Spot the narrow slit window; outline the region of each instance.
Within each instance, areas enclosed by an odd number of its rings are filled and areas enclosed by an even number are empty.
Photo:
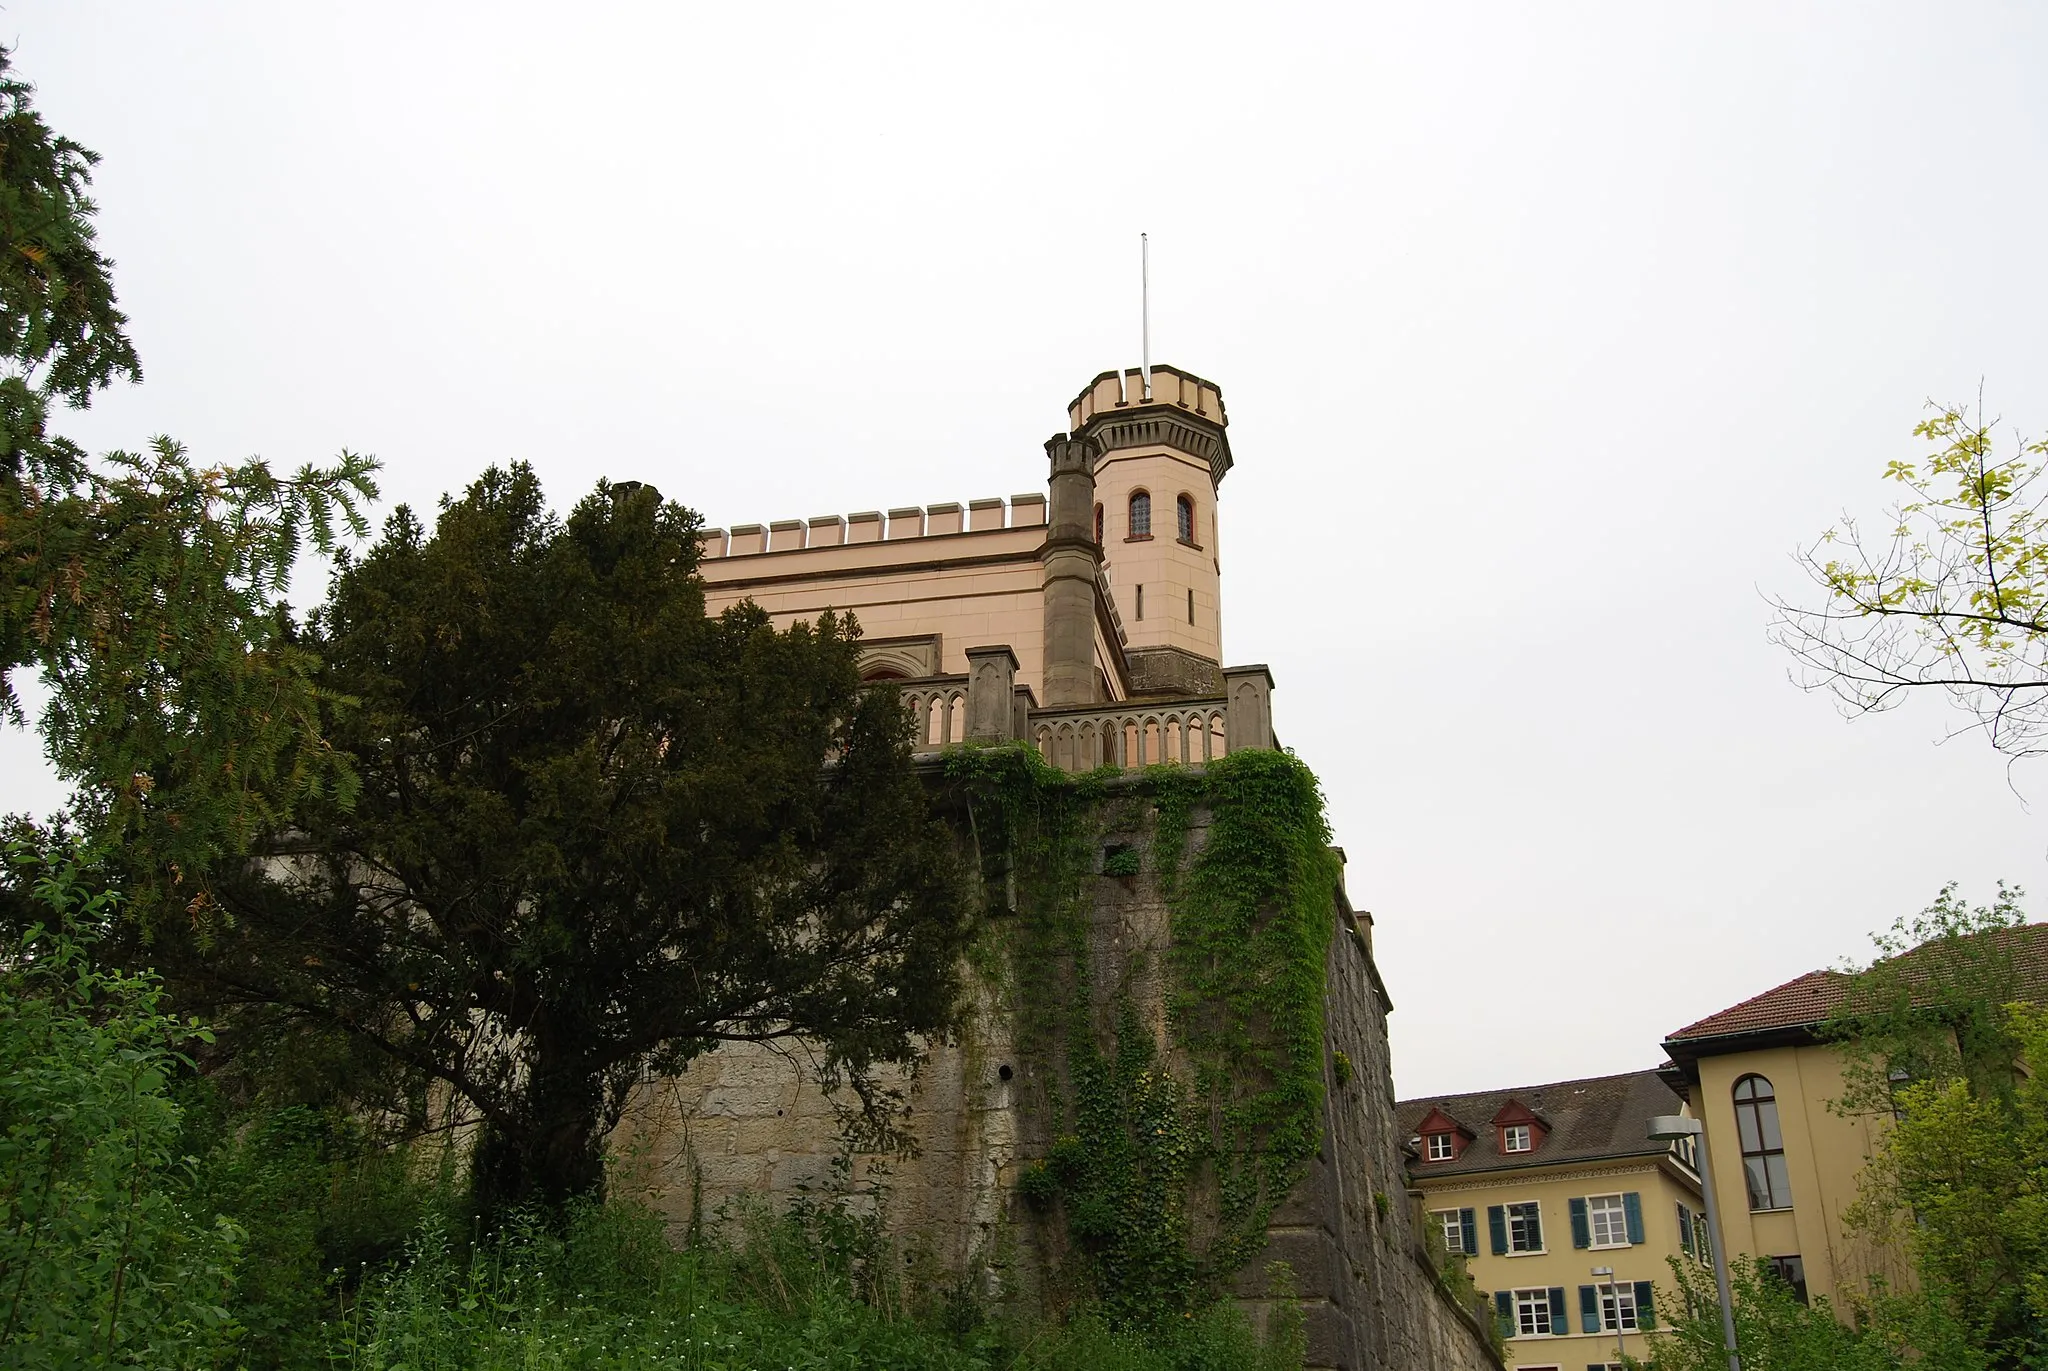
[[[1104,535],[1104,507],[1098,502],[1094,508],[1094,537],[1098,545],[1102,543]]]
[[[1195,622],[1195,601],[1194,592],[1191,587],[1187,592],[1187,622],[1192,626]]]
[[[1144,586],[1140,585],[1135,588],[1135,618],[1142,621],[1145,616]]]

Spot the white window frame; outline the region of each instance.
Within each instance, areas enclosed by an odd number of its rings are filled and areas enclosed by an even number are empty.
[[[1505,1124],[1502,1129],[1502,1143],[1504,1152],[1517,1154],[1532,1151],[1534,1143],[1532,1124]]]
[[[1425,1160],[1432,1162],[1455,1160],[1455,1144],[1452,1134],[1446,1131],[1427,1134],[1424,1141]],[[1442,1147],[1441,1154],[1437,1151],[1440,1143]]]
[[[1598,1282],[1595,1287],[1598,1296],[1603,1332],[1641,1332],[1633,1282],[1616,1279],[1611,1282]],[[1623,1321],[1617,1322],[1617,1308]]]
[[[1549,1287],[1518,1289],[1511,1292],[1516,1317],[1517,1337],[1547,1337],[1556,1336],[1553,1331],[1555,1313],[1550,1306]],[[1535,1331],[1526,1330],[1528,1311],[1537,1307],[1541,1308],[1540,1328]]]
[[[1589,1246],[1594,1249],[1626,1248],[1634,1245],[1629,1241],[1626,1217],[1626,1202],[1620,1193],[1586,1197]],[[1603,1242],[1599,1233],[1600,1224],[1595,1219],[1596,1212],[1603,1218],[1612,1219],[1607,1225],[1609,1238]],[[1602,1207],[1596,1211],[1596,1204]]]
[[[1538,1255],[1547,1251],[1547,1237],[1539,1200],[1529,1202],[1511,1203],[1504,1206],[1504,1218],[1508,1237],[1509,1255]],[[1517,1245],[1517,1223],[1527,1221],[1518,1218],[1516,1210],[1533,1211],[1540,1246],[1526,1247]]]
[[[1431,1211],[1431,1217],[1439,1223],[1445,1246],[1449,1253],[1459,1255],[1476,1255],[1466,1253],[1463,1244],[1463,1226],[1461,1210],[1457,1208]]]

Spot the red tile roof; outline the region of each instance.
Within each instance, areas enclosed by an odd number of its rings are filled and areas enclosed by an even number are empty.
[[[1667,1043],[1773,1030],[1817,1027],[1842,1007],[1852,979],[1839,971],[1815,970],[1668,1034]],[[2034,1000],[2048,999],[2048,924],[2028,924],[1977,935],[1993,939],[1997,954],[2010,957],[2015,986]],[[1950,949],[1939,943],[1927,943],[1900,956],[1910,982],[1941,977]]]

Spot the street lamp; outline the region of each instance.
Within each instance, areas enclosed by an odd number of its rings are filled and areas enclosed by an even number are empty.
[[[1704,1124],[1700,1120],[1683,1116],[1657,1116],[1650,1120],[1647,1131],[1649,1139],[1669,1142],[1686,1136],[1696,1140],[1698,1152],[1698,1169],[1702,1181],[1713,1263],[1722,1320],[1724,1342],[1729,1371],[1740,1371],[1734,1317],[1715,1187]]]
[[[1607,1277],[1609,1299],[1613,1312],[1614,1329],[1617,1339],[1616,1350],[1617,1356],[1625,1356],[1625,1333],[1621,1318],[1621,1305],[1619,1299],[1618,1282],[1613,1266],[1594,1266],[1589,1273],[1596,1278]],[[1604,1310],[1601,1321],[1605,1321]]]

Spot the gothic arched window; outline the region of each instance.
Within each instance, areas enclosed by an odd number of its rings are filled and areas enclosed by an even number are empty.
[[[1094,507],[1094,537],[1098,545],[1102,543],[1104,535],[1104,507],[1098,502]]]
[[[1132,493],[1129,502],[1129,537],[1134,538],[1147,538],[1151,536],[1150,520],[1151,516],[1151,506],[1150,497],[1147,492],[1141,490]]]
[[[1192,545],[1196,543],[1195,530],[1195,512],[1193,500],[1184,494],[1178,497],[1176,502],[1177,522],[1177,535],[1180,542]]]

